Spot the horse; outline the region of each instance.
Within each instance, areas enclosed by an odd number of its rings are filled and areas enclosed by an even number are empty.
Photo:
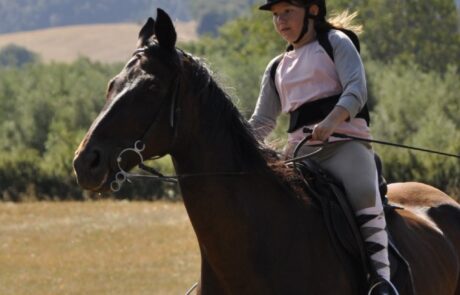
[[[177,35],[173,23],[167,13],[158,8],[156,21],[150,17],[140,31],[137,46],[132,57],[117,76],[112,79],[108,86],[105,105],[89,129],[76,151],[73,165],[78,182],[84,189],[107,192],[120,177],[120,169],[128,171],[146,159],[170,154],[177,176],[185,207],[198,241],[201,257],[201,274],[196,293],[203,295],[216,294],[335,294],[366,294],[365,276],[359,263],[343,258],[329,237],[320,207],[308,197],[299,197],[300,192],[292,182],[295,176],[272,152],[257,141],[250,127],[228,96],[216,82],[203,62],[176,47]],[[389,197],[407,208],[394,210],[387,222],[400,250],[412,267],[414,288],[419,295],[460,295],[459,272],[460,241],[459,236],[460,206],[448,196],[426,185],[413,183],[390,185]],[[400,294],[412,294],[408,281],[396,282]]]

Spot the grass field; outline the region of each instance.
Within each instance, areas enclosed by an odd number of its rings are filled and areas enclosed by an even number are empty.
[[[199,252],[194,234],[182,203],[154,202],[126,202],[105,201],[99,202],[26,203],[22,204],[0,203],[0,295],[42,294],[183,294],[199,277]]]

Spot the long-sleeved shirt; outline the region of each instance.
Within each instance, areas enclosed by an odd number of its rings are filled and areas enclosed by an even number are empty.
[[[342,32],[338,30],[330,30],[328,37],[333,49],[334,61],[330,58],[325,50],[317,40],[283,54],[282,58],[276,70],[275,83],[270,76],[270,70],[276,58],[269,63],[262,78],[260,92],[255,110],[250,120],[252,126],[259,140],[264,140],[276,125],[276,120],[281,112],[287,113],[295,110],[305,103],[342,93],[337,105],[346,109],[350,115],[350,120],[341,123],[335,131],[364,138],[371,138],[369,128],[365,120],[355,117],[367,102],[367,89],[364,68],[360,56],[351,40]],[[300,128],[288,135],[288,145],[294,146],[305,136]],[[329,141],[341,140],[333,137]]]

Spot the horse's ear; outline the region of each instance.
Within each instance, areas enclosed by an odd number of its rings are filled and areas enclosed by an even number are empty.
[[[157,18],[155,24],[155,33],[159,43],[160,47],[172,50],[175,46],[177,38],[177,34],[175,28],[171,19],[165,11],[161,9],[157,9]]]
[[[148,44],[148,40],[154,35],[155,31],[155,21],[151,18],[149,17],[147,21],[140,31],[137,44],[137,48],[141,48],[144,47]]]

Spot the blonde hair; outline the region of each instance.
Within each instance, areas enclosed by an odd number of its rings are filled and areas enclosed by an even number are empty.
[[[357,34],[361,34],[363,31],[363,26],[358,24],[354,24],[353,22],[356,17],[357,17],[358,13],[359,12],[355,12],[351,13],[347,10],[344,11],[339,13],[335,12],[333,13],[331,17],[327,19],[327,22],[335,28],[342,28],[353,31],[353,32]]]

